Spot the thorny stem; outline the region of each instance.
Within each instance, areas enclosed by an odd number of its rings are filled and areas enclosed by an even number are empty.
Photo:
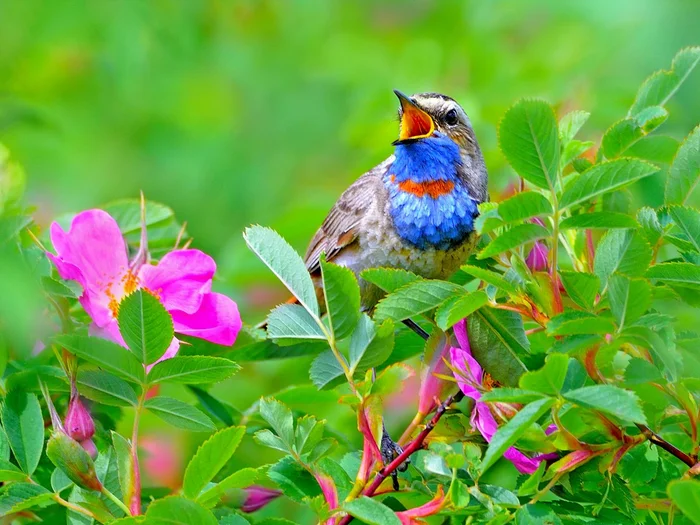
[[[362,493],[362,496],[372,497],[386,478],[406,461],[412,454],[423,447],[426,438],[435,427],[447,409],[451,404],[459,401],[464,397],[464,393],[459,391],[446,399],[436,410],[434,415],[422,431],[404,448],[402,453],[396,457],[393,461],[379,470],[372,482]],[[345,525],[349,523],[353,520],[353,516],[347,515],[338,522],[338,525]]]
[[[690,467],[692,467],[698,462],[694,458],[678,449],[673,445],[662,438],[645,425],[641,424],[636,424],[637,427],[648,440],[652,443],[667,451]]]

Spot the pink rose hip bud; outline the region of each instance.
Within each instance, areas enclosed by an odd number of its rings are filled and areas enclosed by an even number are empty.
[[[88,440],[92,438],[95,432],[95,427],[94,422],[89,412],[85,407],[80,400],[80,396],[76,394],[71,396],[68,409],[66,414],[64,423],[67,434],[75,440],[80,442]]]
[[[526,264],[531,271],[543,271],[547,270],[548,264],[548,254],[549,250],[545,244],[540,242],[536,242],[526,258]]]
[[[281,491],[265,487],[263,486],[253,485],[243,489],[246,497],[240,510],[246,513],[250,513],[260,509],[281,495]]]

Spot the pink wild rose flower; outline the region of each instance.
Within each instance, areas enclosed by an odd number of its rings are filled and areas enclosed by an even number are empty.
[[[216,269],[215,261],[203,252],[193,249],[180,249],[168,252],[156,265],[137,261],[130,264],[126,244],[116,221],[106,211],[95,209],[82,212],[75,216],[67,233],[55,221],[51,226],[50,235],[56,254],[46,253],[63,279],[77,281],[84,289],[79,301],[92,320],[91,333],[126,346],[117,323],[120,302],[132,292],[141,289],[155,296],[172,316],[175,332],[200,338],[215,343],[228,346],[233,344],[241,327],[241,320],[236,304],[227,296],[211,291],[212,279]],[[175,356],[181,344],[175,336],[160,361]]]
[[[462,320],[454,326],[454,333],[459,346],[450,348],[452,366],[457,383],[466,396],[474,399],[475,403],[470,420],[473,428],[478,431],[489,443],[498,429],[498,424],[488,404],[481,401],[481,391],[484,386],[484,373],[480,365],[472,356],[468,338],[466,320]],[[549,456],[539,456],[532,459],[513,447],[509,447],[504,454],[504,457],[513,463],[520,472],[530,474],[536,470],[540,462],[544,460]]]

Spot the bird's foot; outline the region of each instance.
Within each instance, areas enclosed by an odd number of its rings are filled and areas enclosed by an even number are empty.
[[[380,450],[385,466],[389,464],[403,453],[403,448],[397,443],[391,439],[385,427],[383,427],[382,437]],[[399,490],[398,476],[398,472],[402,472],[406,471],[410,462],[410,458],[407,458],[404,462],[399,465],[391,474],[393,484],[393,488],[395,491]]]

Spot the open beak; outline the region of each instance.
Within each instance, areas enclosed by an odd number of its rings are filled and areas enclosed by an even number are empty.
[[[413,100],[403,93],[395,89],[394,92],[399,99],[402,109],[400,132],[399,139],[394,142],[394,145],[413,141],[431,136],[435,130],[435,125],[431,116],[417,106]]]

